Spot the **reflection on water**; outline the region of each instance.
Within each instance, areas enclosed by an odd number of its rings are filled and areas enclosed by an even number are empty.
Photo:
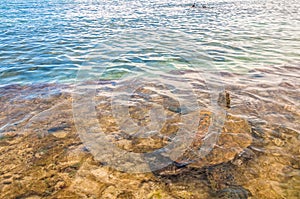
[[[2,0],[0,8],[0,198],[193,198],[300,198],[300,95],[300,73],[299,69],[300,53],[299,4],[296,0],[236,1],[210,1],[196,2],[196,8],[191,8],[191,1],[144,0],[140,1],[54,0],[50,1],[20,0],[11,1]],[[104,143],[99,133],[104,133],[108,140],[126,153],[120,158],[103,150],[97,152],[97,141]],[[118,171],[111,164],[112,157],[126,168],[147,168],[149,172],[136,174]],[[149,162],[139,164],[124,161],[126,156],[132,152],[139,153]],[[155,158],[143,153],[157,150],[173,142],[180,144],[170,150],[164,149]],[[88,143],[82,136],[82,128],[78,128],[78,112],[84,116],[79,119],[84,127],[90,128]],[[88,114],[94,114],[94,120],[89,119]],[[157,165],[166,162],[170,165]]]
[[[144,0],[140,1],[108,1],[88,0],[76,1],[64,0],[60,1],[56,0],[39,2],[23,0],[10,1],[3,0],[0,7],[0,59],[1,63],[0,74],[0,84],[7,84],[16,83],[25,84],[35,82],[74,82],[78,70],[83,66],[93,67],[98,73],[108,68],[103,76],[107,78],[118,77],[125,73],[152,73],[152,71],[168,71],[176,69],[187,69],[187,63],[178,57],[184,58],[195,64],[191,67],[202,68],[213,66],[217,69],[236,72],[245,72],[254,67],[266,67],[279,64],[297,65],[299,62],[300,30],[298,13],[300,4],[295,0],[237,1],[203,1],[207,8],[196,7],[191,9],[191,1]]]
[[[232,124],[224,123],[229,134],[233,135],[235,129],[242,128],[239,132],[246,128],[238,125],[242,118],[248,121],[251,128],[251,142],[244,145],[241,151],[237,151],[237,146],[230,136],[220,137],[217,147],[227,148],[219,157],[211,153],[197,164],[177,160],[167,167],[149,173],[135,174],[125,173],[112,169],[105,158],[99,161],[91,155],[90,147],[79,139],[78,134],[74,125],[72,103],[72,85],[42,84],[34,86],[7,86],[1,88],[1,110],[0,114],[1,134],[0,148],[1,152],[1,193],[3,198],[18,197],[55,198],[65,196],[76,198],[90,197],[101,198],[298,198],[300,181],[299,164],[300,160],[299,97],[299,69],[295,67],[271,67],[267,70],[253,69],[246,75],[230,73],[221,73],[220,77],[224,82],[224,86],[230,94],[230,108],[223,107],[229,116],[241,119],[231,119]],[[132,135],[120,132],[120,125],[112,113],[110,99],[112,90],[127,87],[116,81],[94,81],[98,88],[94,97],[98,120],[107,136],[111,138],[116,145],[124,150],[140,152],[151,151],[166,144],[167,140],[154,136],[137,139]],[[172,137],[173,133],[177,131],[183,113],[171,107],[179,105],[170,98],[159,97],[158,93],[160,85],[147,85],[132,93],[132,103],[129,107],[129,114],[132,121],[143,127],[152,120],[148,113],[156,103],[168,103],[162,107],[167,114],[167,121],[161,129],[163,137]],[[205,86],[205,82],[198,82],[194,82],[198,103],[202,105],[203,109],[210,107],[209,92]],[[209,114],[200,117],[199,129],[205,129],[206,124]],[[192,75],[194,71],[180,71],[181,76]],[[239,144],[246,141],[239,140]]]

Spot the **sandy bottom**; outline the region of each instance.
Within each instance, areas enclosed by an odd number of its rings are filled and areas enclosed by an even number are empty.
[[[299,77],[290,74],[297,74],[297,68],[287,67],[268,70],[254,70],[242,79],[240,75],[225,73],[220,74],[225,83],[225,88],[230,94],[230,108],[224,108],[228,114],[246,119],[251,126],[251,144],[235,157],[216,165],[206,165],[198,168],[186,166],[182,168],[176,167],[165,168],[163,171],[135,174],[118,171],[110,167],[104,162],[97,161],[82,141],[79,136],[74,123],[72,101],[72,94],[74,87],[67,85],[48,84],[25,86],[13,85],[0,88],[0,130],[1,134],[0,143],[0,188],[1,198],[125,198],[270,198],[300,198],[300,115],[299,100],[300,86]],[[109,110],[109,97],[97,92],[95,98],[99,120],[105,130],[108,134],[117,131],[113,116],[102,114]],[[144,114],[142,110],[136,115],[132,114],[133,120],[147,123],[147,119],[138,116]],[[200,103],[206,103],[204,97],[207,93],[204,88],[202,97],[198,98]],[[254,79],[254,74],[266,74],[260,79]],[[175,129],[165,129],[166,133]],[[150,148],[156,146],[150,143]],[[122,147],[127,148],[126,142]],[[279,75],[283,73],[287,76]]]

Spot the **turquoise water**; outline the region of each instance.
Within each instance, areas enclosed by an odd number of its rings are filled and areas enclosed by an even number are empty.
[[[83,68],[88,70],[88,76],[94,76],[98,78],[119,78],[128,73],[139,74],[159,74],[178,69],[205,68],[213,68],[220,71],[224,70],[233,72],[244,73],[254,68],[266,68],[272,65],[298,65],[300,60],[300,33],[299,12],[300,4],[296,0],[236,1],[223,0],[201,1],[207,8],[202,8],[201,4],[197,2],[198,8],[191,8],[193,1],[155,0],[143,0],[139,1],[127,0],[120,1],[96,0],[2,0],[0,4],[0,85],[19,84],[27,84],[45,82],[73,82],[76,78],[77,72]]]
[[[67,196],[73,198],[213,198],[219,194],[234,198],[238,195],[243,195],[248,190],[251,196],[242,198],[300,198],[300,100],[300,33],[299,0],[266,0],[244,1],[226,0],[196,1],[196,7],[192,8],[193,0],[0,0],[0,198],[58,198]],[[135,173],[153,171],[164,167],[173,162],[174,166],[160,172],[131,175]],[[144,164],[138,156],[126,157],[135,152],[149,162]],[[238,127],[223,125],[232,117],[237,118],[231,121]],[[205,156],[207,163],[191,165]],[[249,133],[238,137],[241,128]],[[224,134],[233,135],[220,139],[224,128]],[[241,123],[242,119],[249,122],[249,126]],[[119,174],[115,169],[127,170]],[[154,155],[144,154],[155,150]]]

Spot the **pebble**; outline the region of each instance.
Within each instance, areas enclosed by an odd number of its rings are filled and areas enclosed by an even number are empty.
[[[8,179],[12,177],[13,176],[9,173],[5,174],[3,176],[4,179]]]
[[[2,134],[4,135],[3,136],[8,138],[12,138],[17,136],[18,134],[15,132],[6,132]]]
[[[44,154],[43,152],[38,152],[40,153],[36,153],[34,156],[37,158],[41,158]]]
[[[276,146],[284,146],[284,141],[280,140],[282,139],[277,138],[276,137],[273,141]]]
[[[12,180],[8,179],[3,181],[2,182],[2,183],[7,185],[12,183]]]
[[[57,131],[59,132],[52,133],[52,135],[58,138],[65,138],[68,134],[68,132],[64,131]]]
[[[20,180],[22,177],[19,175],[17,174],[13,176],[13,179],[16,180]]]
[[[64,188],[66,184],[64,183],[66,182],[60,181],[55,185],[54,189],[55,187],[55,190],[58,190]]]

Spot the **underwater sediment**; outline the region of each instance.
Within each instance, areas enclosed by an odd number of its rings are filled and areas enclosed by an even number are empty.
[[[276,82],[256,80],[250,75],[257,73],[265,74],[268,80],[282,70],[289,70],[294,75],[298,68],[282,68],[266,71],[251,71],[242,83],[238,74],[222,73],[221,77],[225,83],[224,87],[230,95],[230,107],[226,102],[220,105],[226,112],[226,118],[217,142],[206,156],[201,158],[192,152],[201,146],[203,138],[210,124],[212,115],[209,104],[204,105],[209,97],[209,89],[199,83],[195,84],[198,102],[203,105],[201,110],[196,110],[198,129],[190,148],[178,158],[172,159],[173,163],[156,171],[136,174],[119,171],[113,168],[105,161],[99,161],[81,139],[74,123],[72,101],[74,87],[69,85],[45,84],[24,86],[12,85],[0,88],[1,99],[0,124],[1,128],[0,149],[0,180],[1,198],[162,198],[299,198],[300,177],[299,92],[300,85],[296,77],[283,78]],[[134,102],[127,108],[130,119],[140,126],[145,127],[152,121],[148,111],[159,105],[163,107],[166,117],[158,133],[142,138],[124,133],[114,115],[111,106],[111,96],[105,95],[117,84],[110,81],[95,82],[98,86],[94,98],[96,114],[102,131],[109,137],[116,146],[126,151],[144,153],[164,147],[175,137],[185,113],[180,108],[180,104],[173,98],[157,92],[166,88],[150,84],[134,91],[129,101]],[[190,75],[192,71],[185,72]]]

